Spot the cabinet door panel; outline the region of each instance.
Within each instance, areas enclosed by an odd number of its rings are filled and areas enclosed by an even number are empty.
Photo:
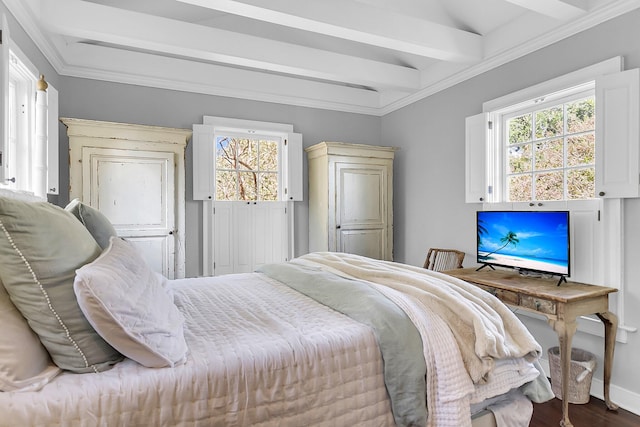
[[[83,200],[102,212],[110,221],[120,236],[132,241],[140,250],[153,270],[173,279],[175,275],[175,232],[174,168],[174,153],[83,147],[82,152],[83,182],[89,184],[83,186]]]
[[[340,167],[340,173],[339,211],[340,225],[343,226],[369,224],[374,224],[381,225],[384,221],[384,208],[382,198],[384,195],[384,170],[381,168],[358,168]]]
[[[353,254],[360,255],[376,259],[383,259],[384,237],[384,232],[380,229],[371,229],[369,230],[340,230],[340,236],[341,246],[340,251]]]
[[[384,165],[366,164],[336,163],[336,219],[337,251],[352,253],[379,259],[385,259],[387,220],[386,204],[387,192],[387,176],[388,170]]]

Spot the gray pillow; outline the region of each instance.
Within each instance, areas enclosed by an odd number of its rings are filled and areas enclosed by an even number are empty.
[[[99,336],[84,316],[77,302],[73,288],[75,270],[95,259],[102,252],[93,237],[71,213],[46,202],[29,203],[0,197],[0,278],[16,308],[20,311],[49,353],[55,364],[61,368],[81,373],[103,371],[122,359],[121,355]]]
[[[96,209],[83,203],[78,199],[74,199],[64,208],[78,218],[95,239],[99,246],[103,249],[108,247],[110,237],[117,236],[116,230],[106,216]]]

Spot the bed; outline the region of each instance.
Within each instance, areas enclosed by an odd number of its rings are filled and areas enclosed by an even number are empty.
[[[65,210],[43,202],[22,201],[0,196],[0,280],[0,320],[11,328],[0,339],[0,425],[95,426],[189,425],[198,426],[472,426],[528,426],[532,401],[546,401],[554,396],[537,360],[542,350],[517,319],[500,301],[472,286],[442,274],[410,266],[337,253],[311,253],[286,263],[265,265],[253,273],[171,280],[151,272],[128,242],[118,238],[100,213],[76,201]]]

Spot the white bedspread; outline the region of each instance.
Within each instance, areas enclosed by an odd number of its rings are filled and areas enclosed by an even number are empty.
[[[305,264],[318,265],[337,274],[370,282],[396,290],[410,296],[420,305],[429,311],[435,313],[447,323],[457,342],[466,368],[474,383],[483,382],[494,367],[496,359],[524,357],[531,361],[537,360],[541,352],[541,347],[517,317],[499,300],[482,289],[456,278],[440,273],[404,264],[382,261],[345,253],[317,252],[301,256],[293,261]]]
[[[416,326],[422,338],[427,371],[426,379],[427,391],[428,427],[471,427],[470,405],[501,394],[535,379],[540,374],[529,360],[537,359],[541,348],[526,329],[502,303],[482,290],[466,283],[454,283],[457,279],[406,265],[375,260],[345,253],[312,253],[293,260],[292,262],[325,270],[343,276],[366,281],[402,308]],[[518,422],[509,424],[499,423],[499,426],[527,426],[531,415],[525,411],[516,411],[510,419]]]
[[[149,369],[127,359],[107,372],[92,374],[63,373],[39,392],[15,393],[0,393],[0,426],[159,426],[163,425],[218,426],[250,425],[255,426],[393,426],[394,422],[383,381],[381,357],[372,331],[367,327],[315,302],[283,285],[258,274],[245,274],[212,278],[174,280],[175,302],[186,317],[185,335],[190,351],[187,363],[174,368]]]
[[[39,392],[0,393],[0,427],[29,426],[287,426],[394,426],[394,421],[384,381],[382,358],[373,332],[370,328],[310,299],[285,285],[258,273],[172,281],[175,302],[186,318],[185,335],[189,349],[187,363],[173,368],[150,369],[127,359],[106,372],[86,374],[63,373]],[[384,292],[400,305],[411,306],[407,312],[412,320],[420,318],[417,327],[431,346],[425,346],[425,356],[432,362],[427,391],[431,425],[460,427],[470,425],[469,404],[507,391],[535,377],[530,364],[520,360],[498,362],[486,377],[488,382],[474,385],[467,374],[449,329],[443,319],[428,311],[422,313],[416,297],[401,298],[395,289]]]

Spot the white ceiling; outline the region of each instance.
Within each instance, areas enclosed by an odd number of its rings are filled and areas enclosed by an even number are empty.
[[[639,0],[41,0],[2,0],[45,55],[59,74],[194,92],[378,115],[382,115],[527,53],[545,46],[640,6]]]

